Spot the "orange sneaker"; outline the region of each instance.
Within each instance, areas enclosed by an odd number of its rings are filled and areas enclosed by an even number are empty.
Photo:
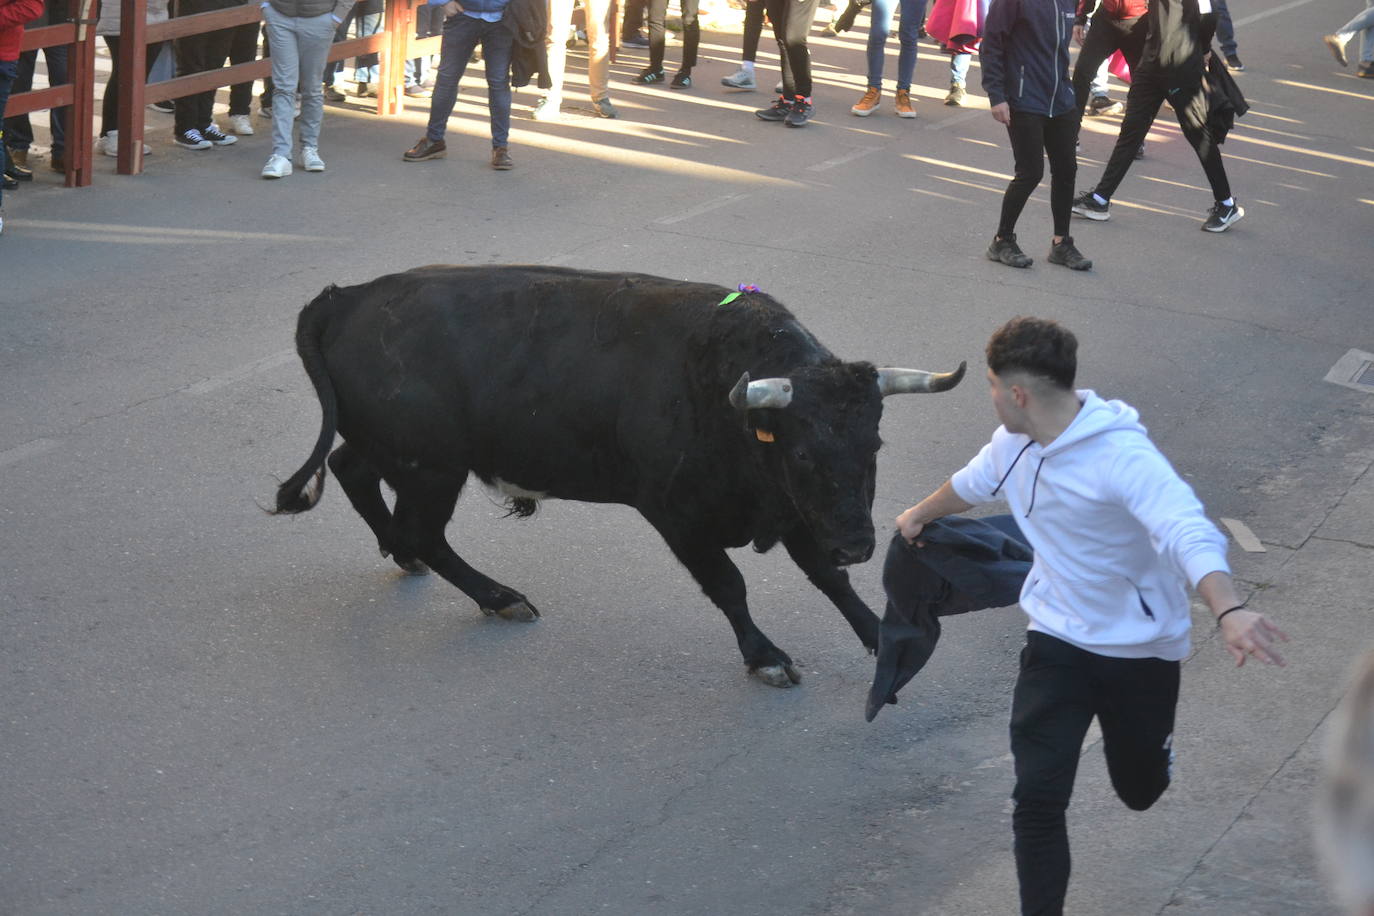
[[[898,89],[896,92],[895,105],[895,113],[900,118],[916,118],[916,113],[910,97],[910,90]]]
[[[863,96],[858,103],[851,108],[851,112],[855,115],[861,117],[866,117],[870,115],[877,109],[880,98],[880,88],[869,86]]]

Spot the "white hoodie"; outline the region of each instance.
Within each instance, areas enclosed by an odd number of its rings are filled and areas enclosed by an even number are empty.
[[[1090,390],[1077,391],[1082,407],[1069,427],[1046,447],[1000,426],[980,453],[950,480],[957,495],[975,505],[1005,498],[1036,556],[1020,595],[1020,604],[1031,619],[1030,627],[1090,651],[1110,657],[1184,659],[1190,650],[1191,616],[1187,589],[1215,570],[1228,571],[1225,538],[1205,516],[1201,502],[1149,439],[1135,409],[1121,401],[1105,401]]]

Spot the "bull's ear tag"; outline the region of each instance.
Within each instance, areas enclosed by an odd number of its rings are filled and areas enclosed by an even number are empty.
[[[761,442],[770,443],[775,441],[775,437],[772,432],[762,429],[756,428],[755,431],[757,440]]]
[[[718,304],[718,306],[723,306],[732,302],[740,297],[741,293],[737,292],[733,292],[724,297]]]

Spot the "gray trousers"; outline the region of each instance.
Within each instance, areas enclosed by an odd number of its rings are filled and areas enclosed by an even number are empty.
[[[318,148],[323,112],[323,87],[321,76],[337,25],[332,14],[326,13],[316,17],[300,18],[285,16],[266,3],[263,13],[271,53],[273,92],[272,102],[273,154],[291,159],[293,146],[294,96],[297,87],[301,93],[300,146]]]

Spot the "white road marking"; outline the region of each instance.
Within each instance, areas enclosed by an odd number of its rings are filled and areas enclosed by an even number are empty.
[[[1239,520],[1222,517],[1220,520],[1229,531],[1239,546],[1246,552],[1267,552],[1266,549],[1251,529]]]
[[[56,448],[61,442],[44,438],[39,438],[0,452],[0,467],[10,465],[48,452]]]
[[[878,151],[882,147],[862,147],[842,155],[806,168],[809,171],[818,172],[827,170],[853,161],[874,152]]]
[[[257,374],[287,363],[297,357],[294,349],[287,349],[246,365],[238,367],[188,386],[181,391],[184,395],[202,395],[219,389]]]
[[[674,215],[666,216],[655,220],[655,224],[670,225],[690,219],[732,204],[749,196],[753,192],[743,192],[715,199]]]
[[[1242,17],[1233,20],[1233,26],[1244,26],[1280,13],[1309,4],[1313,0],[1292,0],[1294,1],[1271,9],[1255,13]]]

